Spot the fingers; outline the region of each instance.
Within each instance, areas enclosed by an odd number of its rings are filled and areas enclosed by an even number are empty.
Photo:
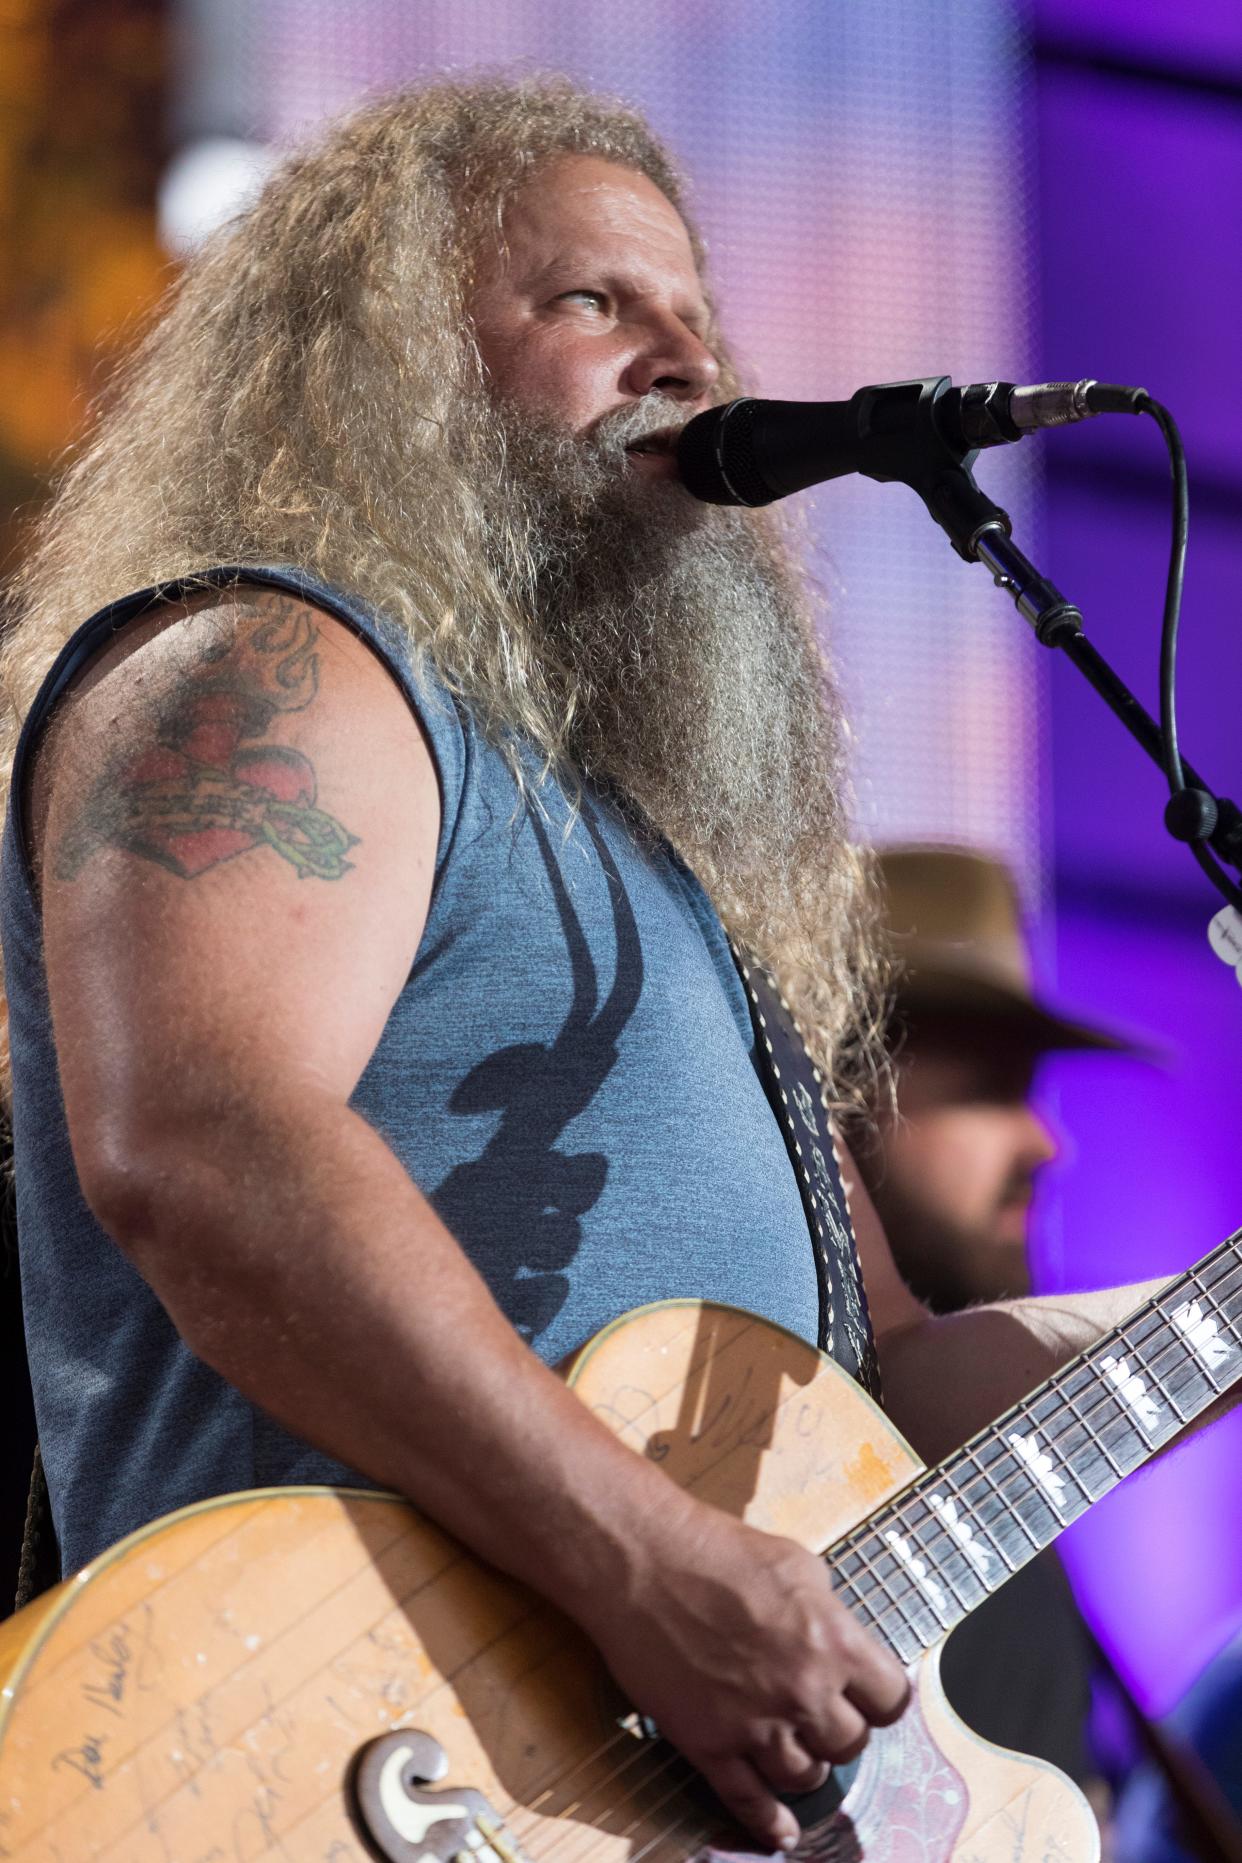
[[[853,1759],[862,1751],[868,1739],[869,1722],[847,1698],[842,1697],[833,1703],[815,1724],[808,1723],[799,1727],[798,1736],[801,1747],[812,1761],[844,1764]],[[793,1789],[815,1789],[810,1786]],[[791,1789],[778,1786],[779,1790]]]
[[[910,1699],[910,1685],[906,1673],[894,1656],[874,1639],[868,1637],[860,1640],[854,1666],[854,1672],[844,1691],[845,1697],[870,1725],[887,1726],[900,1717]]]
[[[793,1729],[782,1723],[773,1723],[761,1744],[755,1746],[752,1753],[754,1763],[763,1780],[774,1792],[782,1794],[799,1794],[813,1791],[823,1784],[829,1771],[828,1760],[839,1755],[812,1751]],[[856,1717],[864,1740],[867,1733],[860,1717]]]
[[[829,1761],[844,1763],[861,1751],[868,1738],[868,1727],[856,1710],[843,1706],[834,1716],[832,1733],[798,1735],[784,1723],[771,1723],[752,1749],[752,1756],[697,1763],[728,1812],[757,1839],[771,1848],[791,1848],[802,1834],[795,1813],[780,1803],[777,1795],[800,1795],[818,1790],[829,1776]]]
[[[800,1827],[794,1814],[778,1800],[753,1763],[741,1756],[711,1763],[699,1762],[700,1769],[723,1806],[738,1823],[769,1849],[792,1849],[800,1837]]]

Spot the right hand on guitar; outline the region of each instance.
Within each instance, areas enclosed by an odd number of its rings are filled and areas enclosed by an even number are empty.
[[[624,1581],[575,1612],[630,1700],[701,1773],[736,1820],[769,1848],[791,1848],[800,1834],[796,1818],[775,1794],[811,1792],[824,1782],[829,1763],[844,1763],[861,1752],[871,1728],[897,1720],[910,1695],[905,1672],[895,1657],[855,1621],[835,1596],[823,1561],[790,1540],[756,1530],[681,1494],[629,1543]]]

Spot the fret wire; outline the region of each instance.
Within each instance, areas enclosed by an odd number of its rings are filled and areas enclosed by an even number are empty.
[[[1179,1402],[1177,1393],[1173,1387],[1170,1373],[1170,1382],[1165,1382],[1162,1378],[1159,1388],[1177,1417],[1179,1424],[1184,1425],[1189,1421],[1195,1413],[1186,1413]]]
[[[1080,1359],[1060,1370],[1070,1375],[1062,1377],[1059,1372],[1057,1387],[1047,1393],[1054,1401],[1054,1408],[1045,1416],[1035,1421],[1047,1451],[1059,1450],[1063,1464],[1070,1472],[1089,1505],[1094,1502],[1095,1497],[1078,1471],[1076,1461],[1083,1449],[1093,1447],[1095,1440],[1093,1428],[1074,1401],[1075,1380],[1085,1380],[1089,1388],[1099,1388],[1100,1373]],[[1082,1434],[1082,1443],[1073,1447],[1067,1447],[1076,1430]]]
[[[861,1562],[862,1570],[858,1576],[871,1576],[880,1590],[887,1595],[888,1581],[879,1570],[879,1563],[887,1559],[891,1560],[897,1571],[907,1577],[900,1561],[886,1543],[880,1541],[877,1549],[868,1552],[865,1539],[870,1538],[873,1542],[879,1540],[879,1530],[875,1524],[863,1522],[862,1526],[866,1531],[864,1538],[857,1543],[853,1549]]]
[[[953,1622],[946,1625],[914,1576],[890,1548],[886,1546],[885,1551],[904,1581],[901,1594],[891,1592],[891,1581],[882,1578],[871,1561],[865,1561],[863,1571],[858,1577],[869,1576],[875,1581],[870,1594],[860,1591],[856,1582],[848,1581],[841,1589],[849,1589],[851,1596],[862,1604],[873,1623],[882,1623],[887,1611],[875,1612],[870,1599],[878,1594],[893,1604],[902,1617],[905,1626],[915,1638],[921,1649],[929,1647],[916,1623],[905,1610],[903,1599],[913,1597],[945,1635],[974,1605],[962,1605],[955,1587],[939,1567],[933,1567],[930,1576],[937,1581],[945,1580],[960,1609]],[[921,1544],[915,1548],[915,1557],[927,1550]]]
[[[900,1591],[891,1590],[891,1581],[882,1575],[877,1564],[870,1560],[866,1561],[868,1572],[875,1580],[877,1588],[900,1617],[921,1648],[929,1647],[913,1617],[907,1612],[904,1600],[912,1597],[935,1618],[937,1616],[913,1575],[893,1550],[885,1543],[879,1558],[892,1560],[896,1575],[904,1582]],[[881,1612],[881,1620],[887,1613]]]
[[[951,1476],[946,1479],[944,1470],[929,1470],[923,1479],[894,1504],[893,1515],[916,1544],[919,1551],[931,1554],[937,1560],[936,1571],[957,1599],[963,1615],[967,1615],[981,1602],[980,1598],[963,1598],[960,1584],[953,1577],[949,1567],[954,1559],[971,1575],[984,1596],[989,1588],[960,1542],[930,1504],[929,1495],[938,1488],[956,1485]],[[933,1522],[931,1540],[924,1539],[924,1526],[909,1519],[908,1508],[917,1504],[923,1508],[926,1522]],[[969,1519],[966,1524],[974,1528],[975,1522]],[[941,1563],[941,1549],[945,1559]]]
[[[1040,1551],[1055,1535],[1039,1539],[1028,1523],[1019,1503],[1024,1494],[1044,1495],[1044,1491],[1033,1471],[1028,1468],[1006,1434],[1001,1440],[1002,1455],[1009,1461],[1010,1473],[1004,1478],[1010,1489],[1010,1511],[1035,1551]],[[1044,1505],[1060,1527],[1069,1523],[1061,1521],[1059,1514],[1044,1498]],[[1017,1495],[1012,1494],[1013,1476],[1019,1476]],[[1036,1447],[1042,1452],[1044,1446],[1036,1441]],[[1004,1485],[1000,1487],[1001,1494],[1007,1493]]]
[[[1224,1384],[1219,1383],[1214,1373],[1214,1368],[1208,1366],[1189,1338],[1179,1330],[1177,1336],[1170,1338],[1165,1352],[1171,1349],[1176,1355],[1176,1364],[1189,1376],[1183,1379],[1183,1387],[1201,1385],[1214,1395],[1221,1395],[1233,1381],[1232,1375]],[[1224,1320],[1226,1326],[1231,1326],[1223,1312],[1218,1309],[1206,1315],[1213,1321]],[[1200,1414],[1210,1400],[1210,1396],[1204,1403],[1196,1400],[1191,1416]],[[1170,1401],[1183,1421],[1191,1420],[1182,1416],[1181,1409],[1169,1391]],[[1166,1316],[1168,1326],[1172,1324],[1172,1314]]]
[[[955,1561],[972,1576],[983,1595],[987,1595],[987,1588],[962,1545],[930,1503],[929,1495],[936,1490],[933,1486],[925,1496],[920,1490],[911,1495],[910,1501],[919,1501],[924,1507],[927,1521],[931,1527],[930,1542],[922,1537],[923,1527],[910,1523],[908,1530],[919,1551],[931,1554],[935,1560],[936,1575],[944,1581],[956,1602],[961,1616],[968,1615],[981,1600],[964,1597],[958,1580],[954,1578],[952,1568]]]
[[[1054,1376],[1059,1386],[1056,1394],[1061,1407],[1069,1412],[1072,1423],[1085,1432],[1089,1444],[1099,1449],[1118,1482],[1133,1470],[1121,1466],[1108,1441],[1106,1426],[1108,1422],[1121,1423],[1137,1439],[1142,1451],[1141,1461],[1148,1459],[1158,1445],[1132,1415],[1120,1393],[1106,1381],[1100,1367],[1102,1358],[1109,1355],[1102,1348],[1117,1342],[1102,1340]],[[1075,1465],[1072,1452],[1065,1452],[1063,1445],[1071,1430],[1060,1428],[1050,1435],[1047,1427],[1055,1421],[1050,1417],[1045,1425],[1045,1448],[1050,1451],[1061,1446],[1063,1463],[1090,1504],[1102,1496],[1094,1495]],[[1090,1381],[1091,1399],[1086,1411],[1080,1401],[1081,1391],[1074,1388],[1075,1380],[1084,1371]],[[1144,1360],[1143,1369],[1150,1369]]]
[[[863,1589],[863,1581],[876,1575],[865,1564],[855,1576],[834,1586],[850,1608],[857,1607],[874,1627],[880,1627],[881,1612],[873,1608],[872,1599],[876,1597],[883,1599],[885,1595],[883,1584],[874,1583],[869,1592]]]
[[[1157,1320],[1156,1331],[1163,1334],[1162,1342],[1154,1355],[1141,1361],[1141,1369],[1149,1373],[1156,1381],[1162,1394],[1166,1397],[1183,1423],[1191,1419],[1184,1413],[1168,1383],[1169,1371],[1157,1369],[1172,1355],[1174,1367],[1193,1368],[1196,1376],[1202,1376],[1198,1359],[1185,1337],[1170,1335],[1171,1317],[1155,1316]],[[1136,1353],[1148,1350],[1150,1339],[1133,1343],[1130,1349]],[[1093,1357],[1100,1350],[1093,1347]]]
[[[951,1483],[987,1536],[989,1547],[997,1551],[1002,1562],[1011,1573],[1019,1568],[1013,1564],[983,1512],[983,1501],[994,1500],[1000,1504],[996,1516],[1003,1524],[1012,1518],[1012,1510],[1002,1487],[997,1483],[994,1476],[972,1455],[970,1459],[971,1469],[968,1485],[982,1489],[979,1498],[969,1498],[960,1478],[952,1469],[941,1468],[927,1473],[936,1475],[937,1481],[929,1484],[933,1486],[946,1481]]]
[[[1200,1297],[1214,1307],[1220,1307],[1222,1300],[1221,1285],[1226,1286],[1232,1278],[1242,1273],[1242,1262],[1214,1263],[1210,1257],[1181,1277],[1169,1288],[1162,1290],[1152,1298],[1151,1304],[1167,1318],[1172,1318],[1171,1311],[1166,1312],[1167,1307],[1186,1305],[1188,1291],[1191,1298]],[[1208,1285],[1208,1274],[1215,1266],[1225,1269],[1218,1280]],[[1187,1284],[1193,1282],[1194,1286],[1190,1291]],[[1236,1291],[1229,1287],[1229,1293]]]
[[[862,1561],[863,1571],[858,1577],[867,1576],[874,1580],[873,1594],[878,1593],[897,1613],[920,1647],[927,1647],[913,1620],[906,1611],[902,1596],[919,1595],[916,1582],[890,1547],[882,1543],[878,1558],[891,1560],[896,1571],[906,1582],[902,1594],[890,1590],[890,1580],[882,1574],[876,1561],[860,1547],[856,1549]],[[874,1622],[881,1625],[888,1614],[888,1609],[878,1612],[871,1610],[867,1594],[859,1590],[857,1581],[851,1581],[851,1589],[858,1598],[865,1603]],[[878,1537],[873,1530],[872,1537]]]
[[[874,1578],[878,1587],[888,1592],[892,1581],[883,1577],[874,1558],[867,1553],[857,1535],[864,1530],[866,1539],[879,1544],[878,1560],[890,1559],[903,1581],[902,1590],[893,1600],[923,1647],[927,1647],[916,1624],[905,1610],[902,1600],[913,1597],[922,1611],[931,1616],[945,1634],[972,1606],[962,1606],[953,1624],[946,1624],[917,1578],[882,1536],[886,1528],[892,1527],[901,1532],[903,1538],[914,1541],[911,1550],[915,1557],[931,1552],[905,1517],[902,1505],[890,1507],[878,1520],[861,1523],[851,1536],[850,1554],[862,1560],[864,1570]],[[930,1578],[957,1596],[956,1587],[933,1558],[929,1573]]]
[[[1048,1420],[1054,1431],[1047,1437],[1051,1445],[1059,1447],[1089,1502],[1097,1499],[1077,1470],[1076,1460],[1081,1459],[1083,1452],[1096,1447],[1096,1433],[1079,1406],[1077,1399],[1076,1382],[1081,1382],[1088,1389],[1094,1389],[1097,1376],[1082,1365],[1075,1368],[1080,1378],[1067,1378],[1056,1392],[1057,1412]],[[1069,1449],[1065,1446],[1077,1431],[1082,1441]]]
[[[1141,1460],[1146,1460],[1158,1445],[1153,1434],[1145,1428],[1121,1391],[1109,1380],[1103,1369],[1103,1359],[1118,1354],[1103,1349],[1103,1341],[1086,1355],[1086,1361],[1097,1378],[1096,1388],[1098,1395],[1091,1408],[1106,1412],[1095,1431],[1096,1438],[1104,1447],[1110,1463],[1114,1460],[1107,1450],[1106,1432],[1109,1421],[1121,1425],[1138,1440],[1142,1451]],[[1155,1377],[1147,1360],[1140,1360],[1141,1369]],[[1132,1347],[1126,1363],[1137,1356],[1137,1349]],[[1119,1479],[1124,1479],[1125,1474],[1133,1471],[1135,1464],[1128,1470],[1119,1471]],[[1156,1380],[1163,1396],[1163,1386]],[[1123,1354],[1126,1348],[1118,1347]]]
[[[1100,1449],[1116,1481],[1122,1480],[1127,1472],[1119,1467],[1102,1432],[1095,1431],[1082,1415],[1078,1407],[1077,1395],[1071,1392],[1068,1396],[1067,1400],[1073,1413],[1087,1433],[1092,1443]]]
[[[1050,1376],[1040,1394],[1040,1400],[1053,1399],[1056,1409],[1034,1427],[1042,1437],[1045,1451],[1063,1443],[1073,1427],[1085,1433],[1088,1446],[1098,1450],[1118,1481],[1131,1471],[1120,1466],[1103,1432],[1091,1419],[1103,1409],[1128,1428],[1146,1460],[1153,1448],[1153,1439],[1131,1414],[1117,1390],[1104,1382],[1098,1366],[1106,1348],[1138,1356],[1149,1350],[1156,1335],[1165,1335],[1150,1358],[1142,1357],[1137,1370],[1154,1380],[1180,1422],[1188,1421],[1172,1390],[1165,1384],[1159,1366],[1171,1356],[1213,1392],[1217,1387],[1187,1338],[1171,1334],[1173,1312],[1185,1305],[1189,1282],[1211,1309],[1211,1317],[1233,1333],[1237,1329],[1219,1304],[1242,1276],[1237,1260],[1223,1260],[1236,1238],[1220,1246],[1218,1261],[1210,1258],[1171,1288],[1151,1297],[1128,1321]],[[990,1444],[1011,1462],[1011,1473],[1026,1476],[1024,1493],[1037,1492],[1052,1519],[1062,1526],[1069,1523],[1014,1453],[1002,1443],[995,1425],[965,1460],[970,1471],[965,1482],[953,1465],[930,1470],[882,1516],[914,1537],[919,1554],[933,1551],[907,1516],[910,1506],[940,1484],[951,1484],[974,1516],[971,1523],[987,1533],[990,1547],[1011,1571],[1018,1569],[983,1515],[982,1507],[969,1491],[982,1485],[981,1499],[999,1500],[1001,1521],[1014,1520],[1026,1539],[1036,1544],[1025,1517],[997,1476],[978,1457]],[[880,1593],[888,1594],[888,1581],[882,1580],[861,1545],[864,1535],[876,1539],[877,1522],[861,1523],[838,1544],[858,1557],[864,1571],[870,1567]],[[903,1595],[916,1594],[925,1613],[938,1616],[905,1566],[887,1549],[907,1581]],[[1076,1383],[1084,1374],[1095,1387],[1094,1401],[1084,1410]],[[1065,1464],[1089,1504],[1097,1498],[1069,1458]],[[952,1548],[950,1556],[966,1557],[939,1520],[934,1544],[944,1541]],[[1068,1414],[1069,1426],[1050,1436],[1058,1409]],[[917,1640],[922,1639],[897,1597],[891,1598]],[[936,1573],[956,1596],[959,1589],[946,1570]],[[1019,1407],[1019,1416],[1001,1420],[1008,1426],[1034,1414]],[[1208,1271],[1213,1271],[1212,1291],[1207,1286]],[[862,1593],[855,1593],[869,1611]]]
[[[874,1591],[870,1596],[853,1594],[852,1606],[860,1607],[867,1623],[886,1641],[904,1663],[908,1665],[916,1656],[931,1646],[915,1625],[903,1613],[897,1612],[895,1623],[892,1604],[885,1593],[880,1593],[886,1601],[878,1611],[871,1601],[878,1594]]]
[[[1096,1393],[1091,1408],[1127,1425],[1134,1431],[1146,1455],[1151,1449],[1151,1440],[1132,1422],[1119,1394],[1104,1383],[1093,1354],[1084,1354],[1060,1369],[1048,1383],[1061,1386],[1045,1393],[1056,1398],[1059,1407],[1068,1411],[1073,1424],[1085,1434],[1089,1445],[1099,1449],[1118,1481],[1131,1471],[1121,1466],[1102,1429],[1084,1411],[1073,1381],[1087,1375]],[[1011,1497],[1004,1486],[972,1455],[970,1459],[976,1481],[982,1480],[1003,1504],[1001,1519],[1012,1517]],[[911,1501],[923,1498],[922,1490],[947,1476],[944,1468],[928,1471],[916,1490],[902,1498],[891,1512],[900,1520]],[[1049,1417],[1040,1427],[1046,1450],[1065,1442],[1065,1429],[1050,1437],[1047,1429],[1056,1419]],[[1097,1498],[1070,1461],[1065,1464],[1090,1505]],[[1013,1457],[1014,1472],[1024,1467],[1006,1445],[1000,1453]],[[1050,1515],[1064,1525],[1059,1509],[1046,1501]],[[1021,1515],[1018,1522],[1029,1540],[1033,1535]],[[1181,1354],[1185,1341],[1169,1342]],[[987,1439],[1000,1446],[997,1433],[993,1430]],[[962,1494],[960,1477],[953,1475],[954,1484]],[[973,1498],[964,1495],[973,1511],[977,1504]]]
[[[1201,1264],[1178,1283],[1175,1290],[1166,1290],[1158,1297],[1157,1304],[1166,1324],[1173,1325],[1173,1313],[1192,1303],[1184,1297],[1187,1281],[1194,1282],[1197,1297],[1208,1307],[1204,1318],[1211,1321],[1214,1328],[1222,1324],[1230,1335],[1238,1331],[1224,1309],[1224,1299],[1233,1296],[1238,1290],[1230,1285],[1225,1292],[1219,1286],[1209,1290],[1205,1283],[1208,1263]],[[1223,1385],[1217,1383],[1213,1367],[1208,1366],[1183,1331],[1176,1344],[1195,1367],[1198,1376],[1218,1395],[1229,1388],[1232,1378]],[[1221,1282],[1228,1282],[1237,1277],[1242,1278],[1242,1269],[1231,1263]]]
[[[1150,1334],[1144,1341],[1134,1337],[1101,1340],[1086,1352],[1051,1376],[1045,1395],[1055,1397],[1071,1411],[1075,1421],[1091,1435],[1093,1427],[1089,1414],[1085,1414],[1072,1387],[1072,1379],[1086,1370],[1099,1394],[1091,1407],[1098,1412],[1107,1403],[1111,1409],[1118,1409],[1146,1450],[1152,1441],[1139,1425],[1130,1422],[1129,1414],[1099,1377],[1098,1366],[1105,1345],[1137,1353],[1152,1343]],[[1172,1354],[1180,1364],[1188,1357],[1197,1368],[1200,1363],[1185,1338],[1167,1337],[1167,1323],[1171,1323],[1171,1314],[1163,1315],[1154,1296],[1147,1306],[1150,1310],[1132,1316],[1132,1324],[1155,1320],[1154,1331],[1166,1333],[1166,1337],[1152,1359],[1144,1359],[1140,1367],[1157,1380],[1160,1376],[1157,1366]],[[1119,1480],[1129,1471],[1119,1467],[1105,1439],[1101,1435],[1095,1438]],[[1161,1381],[1161,1393],[1166,1396],[1182,1422],[1187,1421],[1173,1395]],[[1049,1440],[1049,1447],[1064,1440],[1064,1432]],[[1204,1383],[1213,1383],[1200,1371]],[[1230,1277],[1237,1272],[1231,1264]]]
[[[1014,1457],[1029,1485],[1028,1491],[1039,1500],[1051,1516],[1057,1528],[1056,1532],[1036,1541],[1018,1505],[1014,1508],[1024,1528],[1032,1538],[1037,1550],[1041,1550],[1072,1522],[1073,1515],[1064,1515],[1051,1490],[1015,1448]],[[1031,1429],[1027,1439],[1033,1454],[1051,1458],[1048,1445],[1041,1441],[1037,1432]],[[1060,1479],[1059,1472],[1054,1466],[1048,1476]]]
[[[1167,1399],[1183,1423],[1189,1420],[1178,1403],[1171,1385],[1171,1379],[1179,1368],[1185,1369],[1188,1361],[1193,1366],[1197,1366],[1197,1359],[1187,1339],[1169,1334],[1173,1323],[1171,1314],[1165,1314],[1157,1300],[1152,1303],[1156,1334],[1162,1335],[1161,1345],[1151,1360],[1143,1359],[1143,1369],[1150,1371],[1160,1391]],[[1171,1350],[1174,1356],[1173,1366],[1167,1371],[1156,1370],[1159,1361],[1169,1356]],[[1147,1352],[1149,1340],[1135,1343],[1135,1352]]]
[[[920,1648],[928,1647],[915,1621],[907,1613],[901,1600],[903,1596],[919,1595],[912,1579],[900,1595],[892,1591],[886,1581],[877,1579],[869,1592],[854,1592],[854,1596],[862,1603],[876,1627],[888,1631],[890,1619],[896,1617],[900,1629],[907,1633]],[[878,1597],[883,1601],[878,1611],[872,1601]]]
[[[993,1536],[975,1502],[968,1501],[958,1477],[951,1468],[940,1468],[921,1472],[918,1478],[918,1487],[901,1498],[879,1522],[873,1520],[868,1524],[868,1531],[875,1533],[888,1518],[896,1518],[908,1527],[911,1532],[918,1531],[904,1520],[904,1510],[913,1500],[924,1500],[923,1490],[942,1485],[951,1485],[956,1489],[958,1497],[966,1503],[973,1517],[972,1524],[978,1524],[981,1531],[986,1532],[990,1550]],[[992,1494],[1003,1502],[1003,1493],[981,1467],[974,1470],[974,1480],[986,1484],[990,1482]],[[1009,1518],[1009,1508],[1002,1504],[998,1517],[1004,1520]],[[1000,1556],[1011,1572],[1014,1568],[1002,1552]],[[942,1529],[947,1540],[949,1536],[946,1529]]]
[[[973,1458],[978,1475],[991,1489],[994,1495],[1002,1504],[1005,1520],[1013,1520],[1015,1512],[1004,1489],[990,1469],[984,1467],[977,1456]],[[1012,1572],[1019,1570],[1027,1562],[1024,1558],[1014,1565],[1009,1553],[998,1535],[993,1535],[1002,1557]],[[1011,1459],[1013,1452],[1005,1450],[998,1440],[993,1439],[1000,1453],[998,1459]],[[1030,1535],[1023,1522],[1019,1519],[1018,1523],[1028,1540]]]
[[[1006,1576],[1010,1575],[1015,1568],[1011,1567],[1007,1556],[997,1537],[984,1523],[981,1514],[978,1517],[981,1530],[986,1533],[987,1549],[994,1554],[1006,1571]],[[955,1471],[947,1471],[946,1484],[955,1491],[957,1497],[974,1515],[975,1507],[973,1502],[969,1501],[967,1493]],[[989,1594],[999,1587],[990,1583],[982,1574],[978,1574],[980,1582]],[[975,1470],[977,1476],[981,1471]]]
[[[1130,1415],[1117,1393],[1103,1382],[1098,1369],[1099,1361],[1105,1354],[1101,1347],[1129,1344],[1133,1352],[1140,1350],[1140,1342],[1105,1339],[1052,1375],[1046,1395],[1057,1397],[1059,1403],[1069,1410],[1075,1424],[1086,1432],[1090,1442],[1099,1448],[1118,1481],[1133,1470],[1121,1467],[1098,1421],[1102,1411],[1129,1427],[1141,1446],[1146,1460],[1154,1447],[1152,1440]],[[1197,1368],[1199,1363],[1187,1340],[1166,1337],[1153,1360],[1144,1360],[1141,1368],[1159,1377],[1154,1367],[1173,1353],[1180,1364],[1188,1356]],[[1089,1411],[1085,1412],[1073,1387],[1074,1378],[1085,1371],[1095,1389]],[[1155,1319],[1155,1332],[1166,1331],[1153,1296],[1149,1312],[1132,1316],[1132,1322]],[[1051,1449],[1064,1442],[1066,1431],[1060,1430],[1054,1437],[1046,1434],[1051,1417],[1044,1426],[1046,1448]],[[1171,1393],[1162,1382],[1160,1387],[1181,1422],[1188,1421]],[[1091,1502],[1096,1499],[1070,1462],[1066,1462],[1077,1483]],[[1212,1386],[1213,1381],[1200,1371],[1203,1381]],[[1049,1511],[1058,1516],[1058,1510],[1050,1506]]]
[[[1197,1357],[1185,1338],[1166,1336],[1172,1314],[1163,1312],[1163,1306],[1171,1305],[1168,1292],[1152,1298],[1130,1318],[1129,1326],[1135,1330],[1121,1329],[1113,1336],[1104,1339],[1052,1375],[1048,1382],[1047,1395],[1060,1394],[1056,1389],[1085,1368],[1094,1378],[1105,1345],[1138,1353],[1151,1345],[1151,1333],[1145,1340],[1137,1337],[1138,1325],[1155,1321],[1154,1332],[1165,1332],[1166,1337],[1152,1359],[1144,1359],[1141,1368],[1159,1382],[1162,1395],[1166,1396],[1182,1422],[1187,1421],[1173,1395],[1163,1383],[1157,1366],[1172,1353],[1180,1365],[1188,1356],[1204,1381],[1214,1388],[1214,1383],[1199,1366]],[[1077,1403],[1071,1406],[1077,1421],[1090,1431],[1092,1426]],[[1240,1272],[1236,1264],[1230,1262],[1226,1279],[1239,1278]],[[1146,1449],[1150,1440],[1140,1428],[1131,1425]],[[1115,1465],[1115,1459],[1105,1444],[1101,1443],[1107,1459]],[[1106,1387],[1101,1387],[1106,1400],[1113,1395]],[[1118,1479],[1130,1471],[1117,1468]],[[1171,1303],[1174,1308],[1185,1303],[1178,1300]],[[1184,1284],[1179,1284],[1178,1293],[1185,1293]]]

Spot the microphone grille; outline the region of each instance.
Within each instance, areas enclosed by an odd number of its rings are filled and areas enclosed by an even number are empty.
[[[742,398],[693,418],[682,431],[676,451],[683,484],[696,498],[711,503],[756,506],[772,503],[777,495],[770,489],[761,474],[755,454],[753,434],[758,404],[752,399]]]

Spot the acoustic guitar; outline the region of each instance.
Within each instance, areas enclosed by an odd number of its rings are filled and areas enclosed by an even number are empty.
[[[214,1498],[141,1529],[0,1627],[0,1857],[30,1863],[244,1863],[261,1858],[319,1863],[667,1863],[748,1846],[679,1755],[625,1707],[587,1641],[552,1607],[480,1563],[393,1496],[301,1487]],[[619,1318],[581,1351],[567,1374],[577,1394],[627,1442],[700,1497],[827,1556],[839,1595],[911,1670],[913,1699],[897,1725],[874,1732],[861,1758],[797,1808],[805,1830],[800,1854],[819,1863],[1089,1863],[1099,1849],[1094,1816],[1075,1787],[1052,1767],[988,1745],[951,1714],[938,1682],[937,1646],[976,1604],[1242,1376],[1242,1231],[937,1467],[926,1470],[880,1410],[832,1362],[776,1326],[736,1310],[692,1301],[664,1302]]]

